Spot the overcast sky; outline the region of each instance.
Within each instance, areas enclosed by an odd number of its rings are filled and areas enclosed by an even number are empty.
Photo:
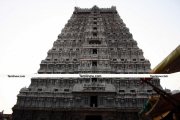
[[[86,8],[90,8],[95,5],[102,7],[107,7],[116,6],[118,12],[120,16],[133,35],[133,38],[137,41],[138,45],[144,52],[145,58],[150,60],[152,69],[159,63],[173,50],[180,44],[180,0],[64,0],[0,0],[0,63],[0,111],[5,110],[5,113],[12,113],[11,109],[16,102],[16,97],[20,89],[25,86],[29,87],[30,81],[30,77],[27,75],[37,73],[40,63],[47,55],[48,50],[53,47],[53,43],[57,38],[58,34],[60,34],[62,29],[72,14],[75,6]],[[179,84],[180,73],[175,73],[177,74],[170,75],[169,78],[161,79],[161,85],[165,88],[172,89],[170,90],[180,89],[180,82]],[[26,78],[7,78],[7,74],[13,74],[26,75]]]

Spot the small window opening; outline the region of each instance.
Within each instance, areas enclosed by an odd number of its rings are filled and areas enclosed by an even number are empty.
[[[95,24],[97,24],[97,22],[92,22]]]
[[[139,59],[142,61],[144,61],[144,59]]]
[[[147,90],[147,92],[152,92],[152,90]]]
[[[97,61],[92,61],[92,66],[97,66]]]
[[[97,96],[91,96],[90,99],[90,107],[97,107],[98,106],[97,103]]]
[[[93,54],[97,54],[97,49],[93,49]]]
[[[136,61],[136,59],[133,59],[133,61]]]
[[[42,91],[42,88],[38,88],[38,91]]]
[[[130,90],[130,92],[134,93],[136,91],[134,90]]]
[[[113,59],[113,61],[117,61],[117,59]]]
[[[124,93],[126,91],[124,90],[119,90],[119,92]]]
[[[97,78],[92,78],[92,82],[97,82]]]
[[[57,90],[59,89],[54,89],[55,92],[59,91]]]
[[[93,27],[93,30],[97,30],[97,27]]]
[[[64,89],[65,92],[69,92],[69,89]]]
[[[48,58],[45,60],[50,61],[50,59]]]
[[[97,35],[97,33],[93,33],[93,36],[96,37]]]

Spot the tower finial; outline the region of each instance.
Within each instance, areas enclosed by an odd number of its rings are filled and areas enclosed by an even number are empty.
[[[96,5],[95,5],[91,8],[94,9],[98,9],[100,8]]]

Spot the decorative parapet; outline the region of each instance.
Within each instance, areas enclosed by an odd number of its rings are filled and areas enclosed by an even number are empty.
[[[109,12],[113,13],[117,13],[116,8],[117,7],[113,6],[110,8],[98,8],[97,6],[93,6],[93,7],[89,9],[85,8],[81,8],[77,7],[74,8],[74,13],[89,13],[94,11],[97,12],[97,11],[103,13]]]

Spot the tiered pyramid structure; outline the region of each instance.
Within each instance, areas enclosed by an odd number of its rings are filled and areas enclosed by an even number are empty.
[[[19,93],[16,105],[13,108],[13,119],[16,120],[92,120],[139,120],[138,113],[139,111],[147,100],[149,96],[156,94],[151,87],[145,84],[141,84],[140,78],[73,78],[51,77],[32,77],[30,86],[27,88],[22,88]],[[88,74],[86,73],[95,74],[147,74],[150,70],[150,61],[144,58],[142,50],[137,46],[137,42],[133,39],[132,35],[117,12],[116,7],[112,6],[111,8],[99,8],[95,6],[89,9],[84,9],[76,7],[70,19],[63,29],[54,43],[53,46],[48,52],[46,59],[41,62],[38,72],[40,74]],[[161,88],[159,79],[154,79],[150,81],[157,87]]]

